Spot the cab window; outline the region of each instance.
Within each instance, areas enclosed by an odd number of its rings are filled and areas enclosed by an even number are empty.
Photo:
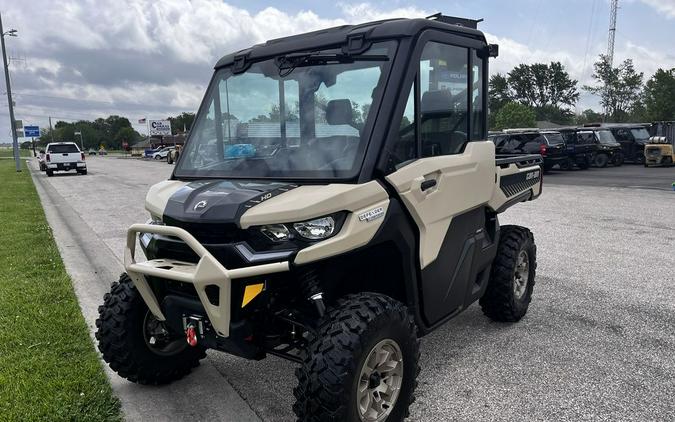
[[[428,42],[424,48],[420,62],[419,72],[420,88],[420,132],[423,157],[453,154],[461,153],[468,139],[468,124],[469,120],[468,111],[468,82],[469,78],[468,49],[460,47],[433,42]]]

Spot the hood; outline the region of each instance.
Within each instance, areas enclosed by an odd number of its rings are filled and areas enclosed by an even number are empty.
[[[297,187],[297,185],[282,182],[214,180],[193,181],[176,190],[167,201],[163,214],[165,221],[175,220],[185,222],[232,223],[239,224],[239,219],[246,210],[260,203]]]

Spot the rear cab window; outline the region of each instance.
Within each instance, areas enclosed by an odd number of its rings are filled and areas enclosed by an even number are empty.
[[[56,153],[54,154],[63,153],[78,153],[80,152],[78,148],[75,144],[58,144],[56,145],[50,145],[47,151],[49,153]]]
[[[547,133],[543,135],[546,139],[549,145],[559,145],[564,143],[564,139],[562,135],[559,133]]]

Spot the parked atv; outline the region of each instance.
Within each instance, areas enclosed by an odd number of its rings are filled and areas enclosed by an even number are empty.
[[[478,301],[484,313],[494,321],[517,322],[527,313],[535,283],[536,249],[532,232],[521,226],[500,226],[497,215],[516,203],[537,199],[542,189],[541,155],[496,155],[486,129],[488,58],[496,57],[497,46],[488,44],[474,21],[437,15],[429,19],[397,19],[336,28],[280,39],[221,58],[171,178],[152,187],[145,201],[152,221],[129,227],[124,263],[126,271],[106,295],[97,320],[99,348],[112,369],[132,382],[163,385],[187,375],[209,348],[254,360],[272,354],[298,363],[294,411],[302,421],[399,421],[408,415],[419,373],[419,339]],[[148,261],[137,259],[137,239]]]

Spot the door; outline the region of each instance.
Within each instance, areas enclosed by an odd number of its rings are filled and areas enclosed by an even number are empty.
[[[612,129],[612,133],[614,134],[615,138],[621,146],[625,158],[629,160],[635,160],[635,143],[632,135],[628,129],[624,128],[618,128],[616,129]]]
[[[421,280],[421,312],[429,324],[434,324],[450,314],[465,308],[469,289],[473,289],[479,262],[483,268],[487,265],[476,255],[482,252],[485,221],[485,205],[492,195],[495,179],[495,145],[485,139],[483,96],[485,85],[484,63],[473,49],[432,41],[425,43],[420,55],[415,86],[403,116],[401,127],[413,127],[416,135],[417,154],[395,166],[386,179],[396,190],[419,229],[419,257]],[[410,145],[410,130],[399,135],[398,143],[392,147],[392,151],[410,150],[397,145]]]

